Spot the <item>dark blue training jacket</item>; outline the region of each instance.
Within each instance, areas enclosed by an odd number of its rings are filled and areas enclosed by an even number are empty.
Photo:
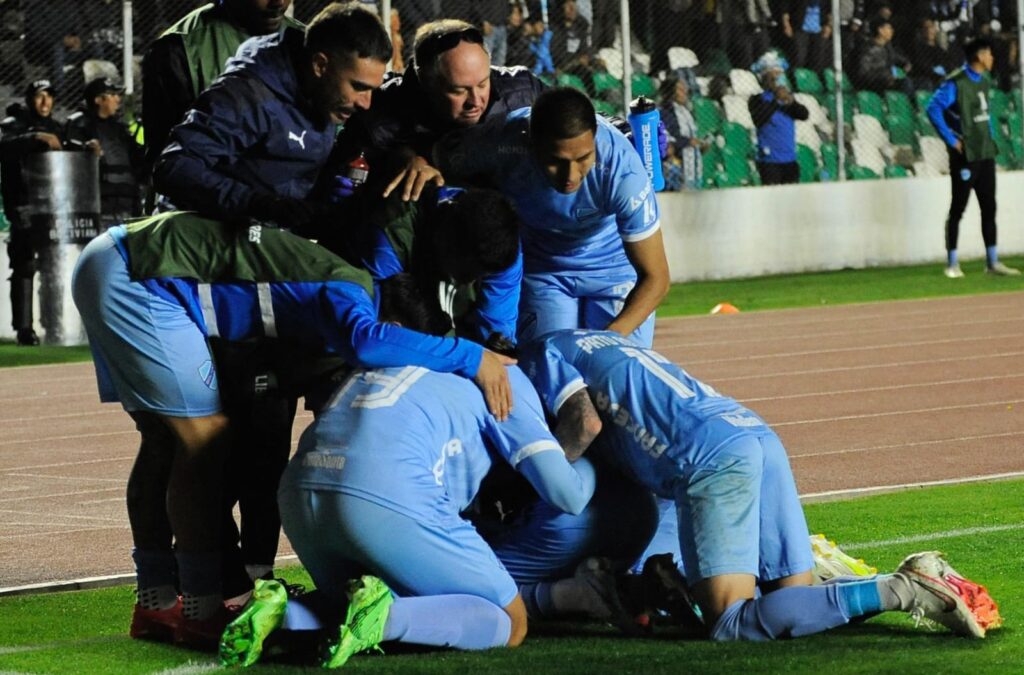
[[[303,31],[289,29],[280,34],[255,37],[243,43],[235,57],[229,61],[224,73],[199,97],[183,122],[172,130],[170,141],[154,168],[154,187],[179,209],[197,211],[214,218],[229,220],[248,212],[253,195],[261,193],[302,199],[308,195],[333,146],[337,125],[314,119],[309,102],[300,92],[297,72],[303,61]]]

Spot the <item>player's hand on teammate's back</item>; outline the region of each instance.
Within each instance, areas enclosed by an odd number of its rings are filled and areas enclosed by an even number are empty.
[[[499,421],[505,421],[513,408],[512,394],[506,366],[515,365],[516,360],[485,349],[479,368],[473,379],[483,393],[489,410]]]
[[[383,196],[387,197],[402,184],[403,188],[402,197],[404,201],[418,200],[426,184],[432,182],[439,187],[444,185],[444,179],[440,171],[429,163],[426,159],[420,156],[413,156],[405,167],[391,182],[383,192]]]

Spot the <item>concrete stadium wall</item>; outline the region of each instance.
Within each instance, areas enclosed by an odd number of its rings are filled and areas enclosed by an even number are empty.
[[[944,224],[950,197],[949,177],[734,189],[693,193],[663,193],[659,197],[666,248],[673,281],[737,278],[773,274],[944,261]],[[1024,254],[1024,172],[998,173],[997,188],[1000,251],[1005,254]],[[976,201],[972,199],[961,225],[960,250],[963,258],[980,257],[985,253],[980,233],[980,217]],[[7,287],[4,283],[0,306],[0,337],[13,337]],[[75,315],[64,314],[64,324],[70,339],[78,335]],[[7,270],[6,247],[0,247],[0,269]]]

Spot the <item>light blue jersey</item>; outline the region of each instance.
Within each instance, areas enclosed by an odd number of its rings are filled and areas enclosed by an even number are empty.
[[[537,388],[546,408],[555,414],[573,393],[588,387],[604,422],[604,429],[594,448],[604,453],[622,470],[663,498],[673,498],[673,485],[686,465],[703,465],[711,462],[717,450],[735,437],[746,435],[762,435],[771,431],[761,418],[731,398],[720,394],[659,354],[610,331],[575,330],[552,333],[526,349],[521,360],[524,369]]]
[[[556,190],[532,154],[529,145],[530,109],[524,108],[511,112],[499,129],[492,124],[480,125],[459,136],[442,142],[437,161],[445,175],[458,179],[487,178],[513,202],[523,222],[524,268],[526,273],[577,272],[631,267],[622,243],[640,241],[655,234],[660,227],[659,212],[654,192],[642,161],[630,142],[605,119],[597,117],[596,146],[596,163],[576,192],[564,195]]]
[[[470,380],[413,367],[356,372],[335,395],[325,410],[305,432],[283,481],[304,489],[336,491],[354,495],[427,523],[466,509],[495,460],[504,461],[524,473],[546,500],[564,509],[582,510],[593,491],[565,459],[562,449],[545,424],[540,403],[529,381],[517,367],[508,370],[516,405],[506,422],[498,422],[488,411],[481,393]],[[545,477],[524,468],[526,464],[532,469],[544,466]]]

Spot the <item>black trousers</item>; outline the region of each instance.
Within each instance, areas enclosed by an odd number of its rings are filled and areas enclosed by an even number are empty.
[[[756,165],[763,185],[767,185],[790,184],[799,182],[799,166],[797,162],[783,163],[756,162]]]
[[[991,159],[968,162],[962,153],[951,150],[949,154],[950,174],[952,189],[952,198],[945,230],[947,250],[955,250],[957,246],[960,222],[972,190],[977,196],[981,213],[981,225],[983,240],[986,247],[996,246],[996,235],[995,160]]]

